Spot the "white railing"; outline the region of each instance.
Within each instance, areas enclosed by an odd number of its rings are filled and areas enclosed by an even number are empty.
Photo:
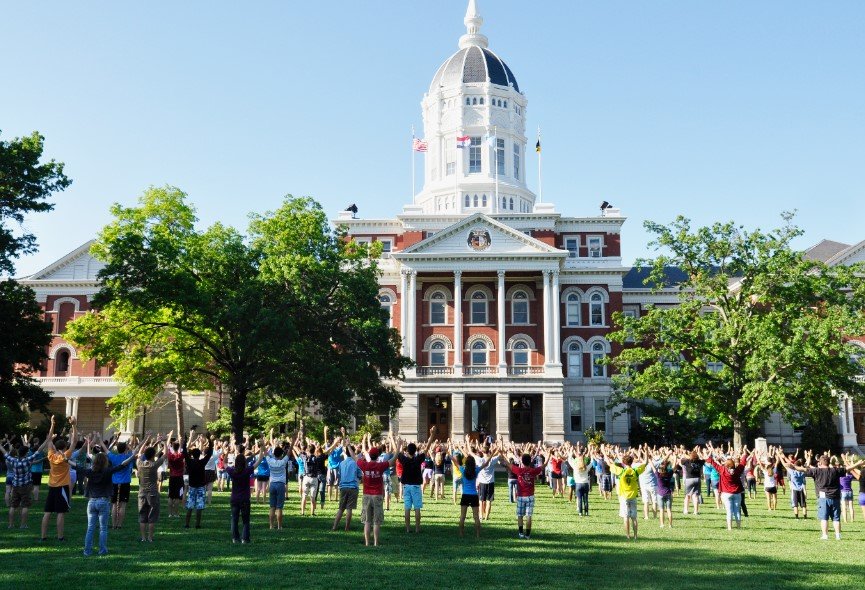
[[[114,377],[89,377],[74,376],[70,377],[36,377],[36,380],[42,385],[115,385],[118,383]]]
[[[514,366],[508,368],[508,376],[516,376],[535,375],[542,374],[546,371],[543,366]]]
[[[463,368],[463,375],[468,376],[477,376],[498,375],[498,367],[494,366],[469,366]]]
[[[453,375],[454,372],[453,367],[443,366],[426,366],[422,367],[418,367],[416,374],[421,377],[428,376],[432,376]]]

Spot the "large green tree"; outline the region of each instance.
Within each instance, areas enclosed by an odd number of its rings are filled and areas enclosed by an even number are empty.
[[[17,430],[27,417],[27,410],[43,410],[51,397],[33,380],[32,375],[38,372],[46,358],[46,350],[51,340],[51,329],[35,299],[33,290],[3,275],[12,275],[15,270],[15,261],[18,257],[36,252],[36,237],[23,226],[25,218],[29,214],[50,211],[55,206],[48,200],[52,193],[65,189],[72,182],[63,174],[63,164],[52,161],[40,163],[42,159],[44,138],[35,132],[29,136],[0,141],[0,336],[0,431]]]
[[[795,423],[802,423],[805,417],[838,410],[838,391],[862,398],[865,386],[861,381],[862,367],[847,345],[849,337],[864,334],[865,284],[862,267],[833,267],[808,259],[791,247],[791,241],[802,233],[785,214],[785,225],[771,232],[749,231],[731,222],[693,229],[689,220],[680,216],[668,226],[647,221],[646,228],[656,236],[651,244],[660,254],[649,263],[645,283],[656,289],[676,287],[679,301],[673,306],[655,305],[640,318],[614,316],[620,329],[610,337],[625,348],[612,362],[618,366],[613,403],[637,399],[679,400],[681,412],[693,418],[707,418],[714,427],[732,427],[734,444],[740,447],[745,431],[758,425],[774,410]],[[670,269],[679,269],[672,282]]]
[[[114,220],[102,230],[92,249],[93,255],[107,264],[99,276],[102,286],[93,303],[103,313],[124,316],[124,326],[119,334],[110,322],[98,323],[108,334],[90,336],[96,341],[115,338],[126,341],[115,348],[115,356],[143,342],[141,333],[162,346],[137,346],[142,354],[159,356],[169,350],[183,357],[187,365],[169,364],[221,384],[231,400],[233,434],[238,440],[242,434],[245,414],[252,401],[257,407],[275,399],[318,401],[328,416],[339,417],[371,411],[392,411],[402,400],[390,381],[399,377],[409,361],[399,354],[399,341],[378,301],[377,269],[366,251],[346,241],[342,233],[331,228],[322,209],[312,199],[288,197],[277,211],[252,217],[247,235],[218,223],[203,230],[197,230],[195,212],[180,189],[169,187],[147,189],[136,207],[113,206]],[[140,395],[129,401],[140,406]]]

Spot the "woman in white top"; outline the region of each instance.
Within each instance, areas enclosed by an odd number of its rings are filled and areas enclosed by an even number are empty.
[[[577,443],[576,449],[567,460],[571,470],[576,489],[578,513],[580,517],[588,516],[590,483],[588,466],[591,461],[590,454],[584,454],[580,443]]]

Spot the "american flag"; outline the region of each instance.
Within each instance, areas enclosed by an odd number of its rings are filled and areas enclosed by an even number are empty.
[[[470,136],[459,136],[456,138],[457,142],[457,148],[466,148],[470,146]]]
[[[414,151],[419,152],[428,152],[428,142],[424,140],[417,138],[413,138],[412,147]]]

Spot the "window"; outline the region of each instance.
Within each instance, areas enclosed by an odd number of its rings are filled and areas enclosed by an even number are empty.
[[[578,257],[579,253],[579,246],[580,242],[579,237],[566,237],[565,240],[565,248],[568,250],[570,258],[574,258]]]
[[[487,297],[483,291],[477,291],[472,295],[470,308],[471,316],[471,324],[487,324]]]
[[[570,428],[571,432],[581,432],[582,430],[581,400],[578,398],[569,398]]]
[[[528,295],[523,291],[516,291],[512,297],[511,309],[512,313],[512,324],[528,324],[529,322]]]
[[[513,175],[514,179],[520,179],[520,146],[516,142],[513,146]]]
[[[590,236],[587,238],[588,256],[591,258],[600,258],[602,255],[602,236]]]
[[[507,105],[507,100],[505,100],[504,103],[504,108],[507,108],[508,104]]]
[[[638,308],[634,307],[630,307],[632,308],[627,308],[623,309],[622,314],[623,318],[630,318],[635,319],[639,317]],[[633,335],[628,335],[624,342],[635,342]]]
[[[381,258],[390,258],[392,251],[392,247],[393,243],[391,239],[379,239],[379,241],[382,245],[382,251]]]
[[[445,155],[446,169],[445,174],[448,176],[455,174],[456,164],[456,152],[457,148],[451,143],[453,142],[448,142],[448,145],[445,150]]]
[[[600,293],[592,293],[590,300],[590,325],[595,326],[604,326],[604,307],[603,298]]]
[[[592,377],[606,377],[606,365],[601,364],[605,357],[605,346],[600,342],[595,342],[592,346],[591,350],[592,368]]]
[[[437,291],[430,296],[430,324],[446,324],[447,320],[446,313],[446,297],[441,291]]]
[[[477,99],[476,97],[472,99],[472,105],[477,105]]]
[[[707,367],[707,371],[711,373],[719,373],[723,370],[724,366],[724,362],[714,361],[707,361],[706,365]]]
[[[379,296],[380,306],[387,312],[388,316],[388,326],[392,326],[393,312],[393,303],[391,296],[387,294],[383,294]]]
[[[471,417],[471,424],[472,432],[481,432],[479,431],[489,432],[490,414],[490,399],[472,399],[470,403]]]
[[[440,340],[435,340],[430,347],[430,366],[438,367],[445,366],[446,364],[447,349],[445,343]]]
[[[529,345],[524,341],[520,340],[514,344],[512,354],[512,364],[515,366],[527,366],[529,363]]]
[[[66,373],[69,369],[69,365],[70,355],[69,351],[63,349],[56,353],[55,368],[55,373]]]
[[[509,200],[509,209],[512,210],[514,209],[514,199],[511,197]]]
[[[507,199],[506,197],[502,197],[502,208],[504,211],[507,207]]]
[[[482,105],[484,105],[484,99],[482,96],[479,100],[479,104]]]
[[[473,198],[473,205],[474,207],[478,207],[479,203],[478,195],[476,193]]]
[[[471,206],[470,201],[470,197],[467,193],[464,198],[464,206],[465,208],[469,208]]]
[[[471,99],[472,98],[468,97],[466,99],[466,105],[469,106],[471,105]]]
[[[581,344],[577,342],[573,342],[568,346],[567,353],[567,374],[569,378],[583,378],[582,363],[582,358],[583,352]]]
[[[471,364],[474,366],[487,366],[488,352],[486,343],[482,340],[476,340],[471,347]]]
[[[496,139],[496,171],[498,175],[504,176],[505,172],[505,139]]]
[[[579,326],[581,322],[581,300],[579,294],[575,293],[568,293],[566,300],[566,326]]]
[[[481,200],[481,205],[482,207],[486,207],[487,205],[487,195],[485,194],[483,194]]]
[[[594,427],[596,431],[602,432],[606,432],[606,413],[605,400],[602,398],[594,398]]]
[[[469,158],[469,173],[481,173],[481,137],[470,137]]]

